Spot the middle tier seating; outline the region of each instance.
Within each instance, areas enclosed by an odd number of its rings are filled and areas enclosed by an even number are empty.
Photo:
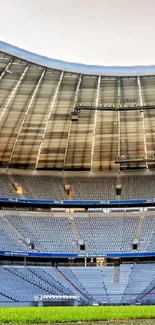
[[[80,253],[80,248],[77,243],[78,239],[82,239],[85,244],[85,251],[82,252],[92,255],[103,255],[107,253],[117,253],[121,252],[128,253],[133,251],[132,248],[133,241],[138,233],[139,243],[137,250],[140,252],[155,251],[155,216],[145,216],[140,217],[140,215],[118,216],[110,216],[91,214],[89,216],[84,214],[80,216],[73,215],[73,223],[68,216],[39,215],[14,215],[6,214],[5,216],[1,214],[0,217],[0,250],[25,251],[29,250],[26,239],[31,240],[34,244],[35,251],[61,253]],[[140,224],[141,228],[140,234],[138,231]]]

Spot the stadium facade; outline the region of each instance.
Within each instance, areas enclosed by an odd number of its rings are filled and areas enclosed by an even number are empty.
[[[0,210],[0,275],[1,279],[0,290],[0,305],[38,304],[69,305],[80,304],[85,305],[142,304],[155,303],[155,191],[154,187],[155,147],[155,66],[139,67],[101,67],[70,63],[43,57],[0,41]]]

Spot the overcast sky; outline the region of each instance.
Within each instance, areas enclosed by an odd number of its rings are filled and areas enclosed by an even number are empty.
[[[78,62],[90,64],[113,65],[142,65],[155,64],[155,0],[0,0],[0,8],[1,12],[0,19],[0,40],[7,42],[20,47],[52,58],[61,59],[67,61]]]

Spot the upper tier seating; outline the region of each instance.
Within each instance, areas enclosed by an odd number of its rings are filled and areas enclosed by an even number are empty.
[[[25,175],[12,175],[11,177],[5,174],[0,174],[0,197],[21,197],[15,190],[13,186],[15,183],[20,185],[23,191],[22,197],[31,199],[50,200],[64,200],[68,199],[83,200],[104,200],[117,199],[118,197],[116,194],[116,183],[121,183],[122,187],[122,191],[121,195],[119,199],[151,199],[155,197],[155,189],[154,185],[155,181],[155,176],[154,174],[146,176],[139,175],[133,176],[134,175],[128,176],[120,176],[120,182],[113,176],[106,177],[100,176],[93,176],[85,177],[67,176],[63,177],[59,176]],[[68,197],[65,191],[65,185],[70,185],[71,187],[70,197]]]
[[[23,190],[23,196],[27,198],[37,199],[44,200],[61,200],[66,199],[64,187],[63,182],[63,178],[61,177],[40,176],[20,175],[15,175],[14,178],[15,182],[19,183],[22,186]]]
[[[151,174],[153,175],[146,176],[142,176],[138,175],[134,176],[125,176],[121,178],[122,188],[122,192],[121,199],[150,199],[155,198],[155,185],[154,187],[155,181],[155,175]]]
[[[12,185],[11,178],[10,179],[9,175],[5,174],[0,174],[0,197],[10,197],[15,198],[19,197],[19,196]]]
[[[114,199],[115,197],[115,184],[116,180],[115,177],[68,177],[67,179],[73,190],[73,198],[76,200],[97,200],[110,199]]]

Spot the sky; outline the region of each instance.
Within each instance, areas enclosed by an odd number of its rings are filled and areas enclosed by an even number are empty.
[[[155,64],[155,0],[0,0],[0,7],[1,11],[0,20],[0,40],[45,56],[66,61],[100,65],[112,65],[116,66],[131,65],[146,65]]]

